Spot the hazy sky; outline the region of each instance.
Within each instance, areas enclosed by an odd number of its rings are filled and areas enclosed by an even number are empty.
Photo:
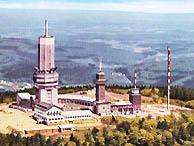
[[[54,9],[75,10],[100,10],[119,11],[140,12],[159,13],[194,13],[194,0],[0,0],[0,8],[15,8],[36,9]]]

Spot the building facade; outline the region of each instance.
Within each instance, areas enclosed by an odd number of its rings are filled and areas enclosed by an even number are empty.
[[[137,88],[133,88],[132,87],[131,92],[129,95],[129,101],[132,103],[133,107],[133,113],[140,113],[141,111],[141,94],[139,93],[139,89]]]
[[[65,121],[69,121],[80,120],[92,119],[92,112],[89,110],[79,110],[63,109],[55,105],[48,104],[48,103],[41,102],[36,105],[35,104],[34,117],[36,119],[37,123],[51,124],[54,123],[61,123]]]

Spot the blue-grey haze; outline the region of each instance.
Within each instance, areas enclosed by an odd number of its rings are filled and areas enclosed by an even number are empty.
[[[92,84],[95,74],[98,70],[98,64],[99,56],[103,56],[103,70],[106,74],[108,80],[108,84],[129,84],[128,78],[133,81],[133,71],[137,68],[137,79],[138,84],[151,85],[167,85],[167,51],[166,47],[169,46],[172,50],[172,69],[171,67],[172,84],[187,87],[193,87],[194,75],[194,14],[155,14],[102,11],[77,11],[41,10],[0,9],[0,79],[15,81],[27,81],[32,83],[33,66],[37,66],[37,42],[39,36],[44,34],[44,20],[48,18],[49,24],[49,34],[55,36],[56,62],[57,69],[60,74],[60,85],[75,84]],[[127,77],[112,76],[111,72],[123,72]]]

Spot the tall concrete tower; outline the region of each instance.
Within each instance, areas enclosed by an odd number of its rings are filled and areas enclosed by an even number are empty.
[[[104,72],[103,73],[101,69],[102,67],[102,57],[100,57],[100,67],[98,68],[100,68],[98,73],[96,74],[96,78],[95,82],[96,86],[96,101],[105,101],[105,85],[106,81],[105,77]]]
[[[51,104],[57,104],[58,88],[58,74],[56,71],[54,60],[55,49],[54,48],[54,37],[48,35],[48,22],[49,21],[45,20],[45,35],[38,38],[38,67],[34,67],[35,71],[33,75],[34,85],[36,89],[36,103],[43,102],[45,102]]]

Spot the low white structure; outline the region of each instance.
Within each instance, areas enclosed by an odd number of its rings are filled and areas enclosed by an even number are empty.
[[[58,98],[58,102],[59,106],[61,104],[78,104],[88,106],[93,106],[93,104],[95,100],[96,99],[88,96],[77,95],[65,94],[59,94],[57,98]]]
[[[55,105],[50,104],[43,102],[38,103],[36,106],[35,104],[34,113],[34,118],[38,121],[36,122],[41,123],[43,122],[47,124],[50,123],[60,122],[64,121],[64,119],[62,115],[63,110],[59,107]]]
[[[92,119],[92,112],[89,110],[67,110],[63,111],[63,109],[55,105],[53,105],[43,102],[41,102],[36,105],[35,104],[34,113],[34,117],[37,121],[39,123],[43,123],[47,124],[52,123],[58,123],[62,122],[66,120],[71,121],[75,120],[79,120]]]
[[[58,125],[59,132],[63,132],[67,130],[72,130],[73,131],[75,127],[73,124],[65,124],[63,125]]]
[[[89,110],[72,110],[68,111],[64,111],[63,114],[64,120],[70,120],[68,121],[79,120],[92,119],[92,112]]]

